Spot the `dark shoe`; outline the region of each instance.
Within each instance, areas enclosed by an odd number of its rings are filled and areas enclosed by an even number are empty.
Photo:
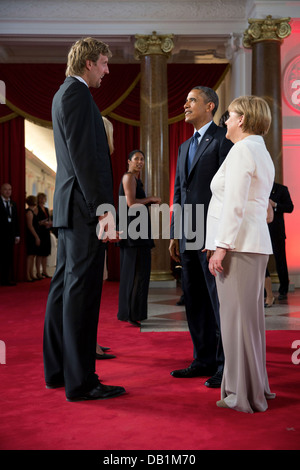
[[[60,388],[65,386],[64,382],[59,382],[55,383],[46,383],[46,388],[49,389],[53,389]]]
[[[141,325],[138,321],[132,320],[128,320],[128,324],[129,323],[134,326],[137,327],[141,327]]]
[[[101,346],[99,347],[103,350],[101,351],[106,351],[110,350],[110,347],[105,347]]]
[[[205,386],[209,387],[210,388],[220,388],[221,386],[223,371],[217,371],[216,373],[205,382]]]
[[[195,377],[208,376],[210,375],[215,371],[210,369],[205,368],[193,367],[189,367],[184,369],[176,370],[172,371],[171,374],[173,377],[180,378],[190,378]]]
[[[76,402],[74,401],[90,400],[107,399],[116,397],[121,395],[125,393],[125,389],[123,387],[117,386],[113,386],[98,384],[97,387],[96,387],[88,392],[83,392],[82,395],[74,397],[67,397],[67,401]]]
[[[129,323],[133,326],[137,327],[141,327],[141,325],[138,321],[130,320],[131,319],[127,320],[119,319],[121,321]]]
[[[181,296],[179,300],[176,304],[178,306],[180,306],[185,305],[184,298],[184,296]]]
[[[286,300],[287,298],[287,294],[279,294],[278,299],[279,300]]]
[[[96,353],[96,359],[109,359],[116,358],[116,356],[111,354],[105,354],[107,353],[100,354]]]

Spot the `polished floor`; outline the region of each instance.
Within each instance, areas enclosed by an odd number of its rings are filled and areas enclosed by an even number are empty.
[[[169,288],[151,288],[150,286],[148,300],[148,319],[142,322],[141,332],[182,331],[188,331],[184,306],[177,306],[176,304],[180,298],[181,294],[181,287]],[[296,289],[288,294],[288,299],[283,301],[277,301],[278,293],[273,291],[275,302],[272,307],[265,309],[266,330],[300,330],[300,289]]]

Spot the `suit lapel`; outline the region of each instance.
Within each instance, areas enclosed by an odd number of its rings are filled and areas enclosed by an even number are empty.
[[[198,162],[205,151],[212,141],[217,127],[215,123],[212,123],[207,130],[202,138],[194,158],[188,177],[188,180],[191,175],[195,166]]]

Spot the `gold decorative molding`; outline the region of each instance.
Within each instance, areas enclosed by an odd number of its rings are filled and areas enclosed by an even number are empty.
[[[154,32],[150,35],[136,35],[135,48],[135,57],[138,61],[142,56],[155,54],[158,55],[165,55],[169,57],[174,46],[173,39],[174,35],[171,34],[167,35],[157,35],[156,31],[152,31]]]
[[[248,22],[250,26],[248,28],[244,33],[243,42],[243,46],[246,48],[251,48],[254,43],[265,41],[277,41],[282,42],[283,39],[290,35],[291,31],[291,27],[289,23],[291,17],[283,18],[273,18],[270,14],[264,19],[249,19]]]

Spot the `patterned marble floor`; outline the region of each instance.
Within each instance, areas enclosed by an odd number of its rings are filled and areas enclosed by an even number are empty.
[[[163,288],[150,288],[148,299],[148,319],[142,322],[141,332],[166,331],[188,331],[184,306],[177,306],[176,303],[179,299],[181,294],[181,289],[178,287],[165,289]],[[276,299],[275,304],[270,308],[265,308],[266,330],[300,330],[300,289],[296,289],[289,293],[287,301],[277,301],[278,294],[274,291],[274,296]]]

